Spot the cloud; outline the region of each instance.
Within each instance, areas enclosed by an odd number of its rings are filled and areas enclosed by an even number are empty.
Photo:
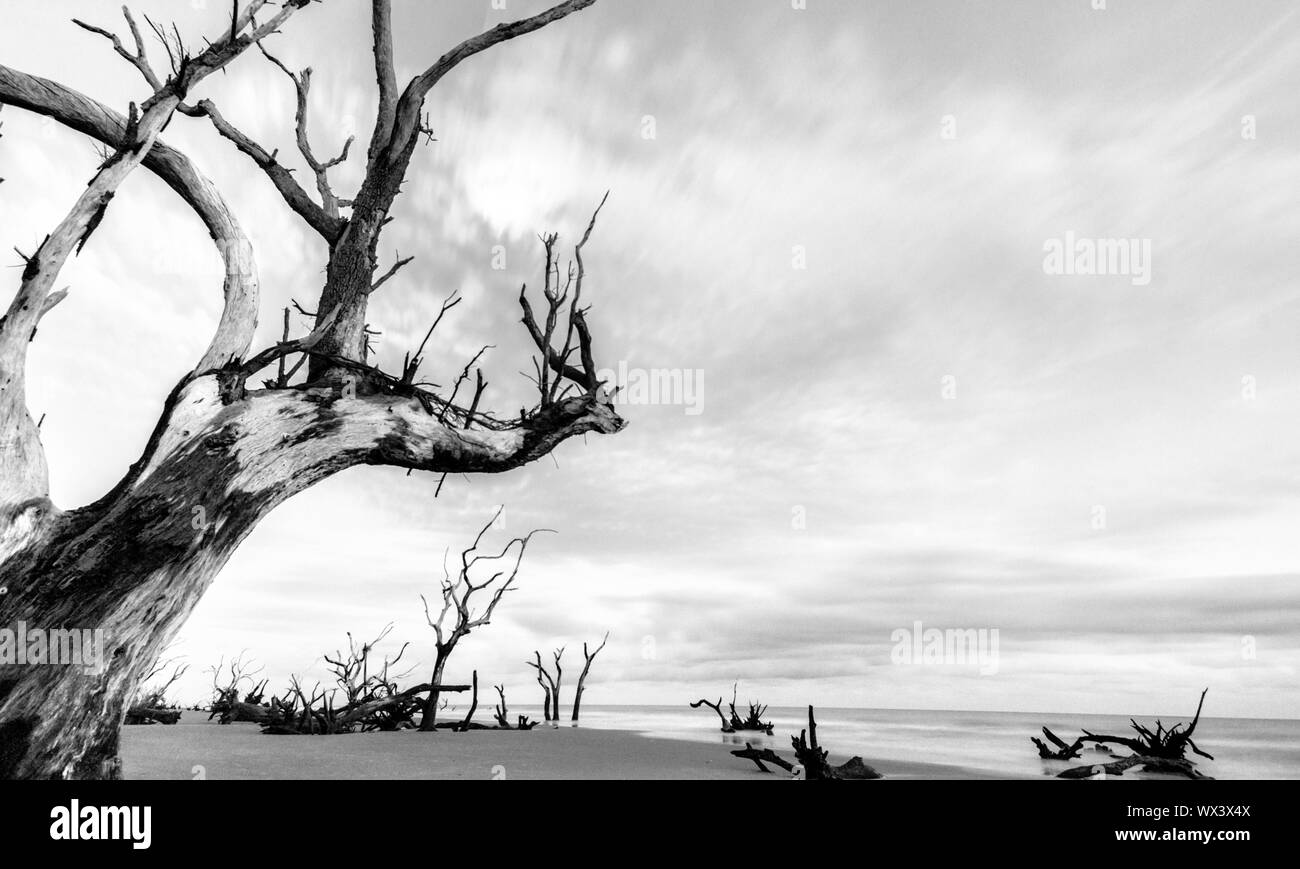
[[[383,468],[351,470],[283,506],[238,551],[185,630],[184,649],[199,665],[247,646],[275,677],[319,670],[319,653],[394,621],[413,661],[428,665],[430,641],[417,596],[436,588],[440,559],[505,503],[509,534],[545,525],[561,533],[538,544],[499,620],[467,642],[461,664],[523,693],[532,685],[523,657],[614,631],[591,702],[682,702],[738,679],[769,703],[1168,712],[1211,683],[1219,714],[1300,716],[1291,686],[1300,663],[1294,541],[1300,450],[1280,433],[1295,428],[1294,278],[1300,113],[1283,85],[1296,74],[1297,16],[1278,3],[1176,14],[1171,2],[1094,13],[1083,4],[820,4],[735,11],[730,4],[602,2],[574,19],[471,60],[440,85],[428,107],[436,141],[421,147],[380,254],[417,256],[371,305],[381,364],[395,369],[454,289],[465,301],[440,328],[425,370],[444,381],[486,343],[490,400],[507,409],[526,399],[529,347],[515,307],[520,284],[539,282],[538,232],[557,231],[571,245],[606,189],[613,191],[587,253],[598,362],[704,372],[704,413],[690,417],[680,405],[627,407],[628,431],[565,445],[550,459],[501,479],[426,479]],[[34,386],[61,504],[83,503],[105,489],[137,454],[167,387],[205,344],[219,307],[201,227],[154,180],[133,177],[86,255],[66,275],[75,289],[34,344]],[[201,124],[180,118],[166,133],[220,183],[255,240],[265,289],[260,341],[272,341],[287,300],[313,301],[324,253],[246,160]],[[315,9],[297,18],[273,49],[294,68],[314,65],[312,140],[330,152],[374,113],[363,10]],[[94,158],[77,138],[6,111],[0,234],[29,246],[75,194]],[[212,86],[213,98],[257,139],[292,156],[291,87],[279,72],[253,57]],[[999,674],[889,664],[890,632],[919,620],[938,627],[1000,629]],[[24,7],[22,24],[0,36],[6,59],[122,104],[140,88],[108,53],[80,52],[56,70],[18,32],[56,32],[55,11]],[[1065,234],[1152,240],[1153,282],[1044,275],[1042,244]],[[405,76],[484,24],[478,11],[399,3],[398,58]],[[357,182],[364,132],[336,188]],[[1256,118],[1258,138],[1242,138],[1243,116]]]

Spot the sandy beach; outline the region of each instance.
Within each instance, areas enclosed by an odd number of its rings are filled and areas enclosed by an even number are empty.
[[[784,780],[786,774],[762,774],[751,762],[730,756],[728,745],[649,737],[628,731],[542,726],[528,732],[506,731],[368,733],[326,737],[288,737],[263,735],[255,724],[209,724],[205,713],[187,712],[178,725],[124,727],[121,752],[127,779],[449,779],[627,779]],[[989,777],[960,767],[866,757],[865,761],[891,779],[963,779]],[[847,760],[832,753],[832,763]]]

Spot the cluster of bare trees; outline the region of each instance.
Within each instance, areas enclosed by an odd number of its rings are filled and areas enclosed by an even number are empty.
[[[559,722],[561,718],[561,695],[563,683],[562,660],[566,647],[560,647],[552,652],[554,675],[543,663],[540,651],[534,650],[534,660],[524,662],[534,669],[537,682],[543,693],[544,718],[546,722]],[[579,721],[581,704],[585,683],[593,662],[600,651],[604,649],[609,637],[608,631],[602,640],[600,645],[589,651],[588,643],[584,642],[582,651],[584,663],[576,684],[570,720],[575,723]]]
[[[393,625],[386,626],[372,641],[358,642],[349,633],[347,648],[323,656],[333,684],[305,686],[299,677],[291,677],[288,690],[265,700],[266,681],[257,682],[258,672],[242,654],[213,668],[213,695],[209,718],[219,717],[221,723],[244,721],[259,723],[267,733],[316,735],[374,731],[449,729],[459,731],[489,727],[472,721],[478,707],[478,671],[474,670],[469,684],[447,684],[444,680],[453,653],[472,631],[488,625],[507,592],[513,591],[527,546],[539,530],[512,539],[499,549],[484,549],[484,538],[501,516],[500,508],[459,555],[453,569],[444,558],[439,607],[431,607],[428,598],[422,596],[426,621],[434,633],[434,661],[429,681],[405,689],[399,685],[415,668],[397,669],[410,644],[405,642],[394,656],[376,660],[375,649],[389,637]],[[522,714],[511,722],[503,684],[495,686],[500,701],[495,710],[495,729],[530,730],[537,725]],[[469,710],[461,721],[438,722],[438,713],[449,708],[448,694],[471,692]],[[593,662],[608,640],[608,635],[593,651],[583,644],[584,664],[576,689],[572,721],[577,721],[581,697]],[[561,648],[557,651],[554,693],[547,694],[546,721],[552,721],[552,698],[558,711]]]
[[[490,412],[477,355],[446,388],[419,374],[425,344],[409,355],[401,373],[382,372],[369,358],[367,309],[372,292],[390,287],[407,259],[380,273],[380,241],[421,141],[432,141],[424,103],[434,87],[461,63],[494,46],[539,30],[592,5],[596,0],[566,0],[530,17],[499,25],[459,43],[402,86],[394,63],[392,0],[371,0],[371,47],[377,91],[375,119],[364,153],[364,179],[352,195],[336,195],[328,171],[354,154],[346,145],[337,158],[320,159],[307,137],[310,77],[266,56],[293,81],[297,148],[317,191],[309,193],[277,153],[254,141],[198,89],[307,9],[328,6],[303,0],[233,0],[228,18],[198,51],[175,26],[146,20],[148,31],[126,12],[127,39],[97,24],[81,24],[139,72],[145,96],[121,113],[63,85],[0,65],[0,104],[42,115],[100,143],[104,158],[58,225],[32,234],[13,296],[0,324],[0,567],[8,592],[0,598],[0,624],[97,625],[110,639],[109,667],[92,679],[73,668],[25,667],[0,672],[0,778],[118,778],[119,727],[140,685],[230,556],[263,517],[289,498],[344,469],[359,465],[390,465],[442,475],[507,472],[548,454],[563,442],[589,432],[616,433],[625,426],[597,375],[586,301],[584,249],[596,222],[593,214],[563,281],[557,263],[557,236],[544,236],[546,315],[535,317],[525,286],[518,297],[525,326],[536,348],[537,401],[515,415]],[[78,509],[63,510],[51,501],[40,427],[27,408],[27,353],[41,319],[68,296],[57,277],[71,256],[85,252],[108,208],[138,167],[154,172],[199,217],[223,260],[223,310],[209,345],[166,397],[152,434],[125,476],[97,501]],[[251,353],[258,315],[259,281],[252,246],[229,204],[188,156],[161,141],[160,134],[179,117],[208,125],[274,187],[289,208],[325,244],[324,278],[309,334]],[[255,377],[266,368],[276,372],[258,388]],[[201,507],[209,521],[194,523],[194,508]]]

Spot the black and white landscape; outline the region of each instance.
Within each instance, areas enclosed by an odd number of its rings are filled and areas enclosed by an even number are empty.
[[[0,776],[7,779],[1048,778],[1300,779],[1300,487],[1299,419],[1300,11],[1283,0],[1071,0],[982,2],[819,0],[443,0],[143,0],[130,4],[5,2],[0,47],[0,641]]]

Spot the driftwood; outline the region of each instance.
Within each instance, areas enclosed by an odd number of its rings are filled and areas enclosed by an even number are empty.
[[[124,723],[128,725],[149,725],[156,724],[173,725],[178,722],[183,711],[176,708],[154,708],[139,706],[135,706],[127,710]]]
[[[761,717],[768,707],[750,702],[747,715],[742,719],[736,708],[736,700],[738,683],[733,683],[733,698],[729,705],[729,715],[724,715],[721,708],[722,697],[715,703],[703,698],[689,704],[693,709],[705,706],[714,710],[721,722],[721,733],[734,733],[742,731],[756,731],[772,735],[774,728],[773,723],[761,721]]]
[[[1143,772],[1162,773],[1181,775],[1194,780],[1214,780],[1211,776],[1206,775],[1197,770],[1193,762],[1185,759],[1173,759],[1132,755],[1121,759],[1103,764],[1080,766],[1067,769],[1058,774],[1057,778],[1072,779],[1087,779],[1099,774],[1119,776],[1129,769],[1140,765]]]
[[[863,780],[880,779],[884,776],[863,762],[861,757],[855,756],[839,766],[831,766],[827,760],[828,752],[820,748],[817,738],[814,708],[811,704],[808,708],[808,728],[791,739],[796,758],[794,765],[769,748],[759,749],[747,742],[744,750],[732,750],[731,755],[753,761],[762,772],[771,772],[765,764],[770,763],[807,780]]]
[[[266,680],[256,684],[241,697],[241,685],[247,682],[253,684],[253,678],[262,668],[250,669],[253,662],[244,660],[244,651],[226,664],[223,658],[218,664],[209,669],[213,677],[214,698],[210,705],[209,719],[218,718],[220,723],[247,722],[263,723],[269,719],[271,708],[262,703]],[[223,672],[228,674],[223,681]]]
[[[1079,758],[1083,745],[1082,737],[1068,744],[1058,737],[1044,725],[1042,731],[1047,740],[1051,742],[1056,748],[1049,748],[1047,744],[1035,737],[1030,737],[1031,742],[1038,748],[1040,759],[1065,760]]]
[[[538,722],[532,721],[524,714],[518,715],[516,724],[512,725],[509,720],[509,713],[505,696],[504,685],[496,685],[495,688],[501,700],[494,710],[494,717],[497,724],[497,729],[509,730],[514,729],[523,731],[530,730],[536,727]]]
[[[783,769],[787,772],[794,772],[795,766],[783,758],[770,748],[757,749],[747,742],[744,750],[732,750],[731,755],[738,757],[752,760],[762,772],[771,772],[764,762],[773,764]]]
[[[792,743],[798,763],[803,767],[804,778],[810,780],[863,780],[884,778],[881,774],[865,764],[860,757],[855,756],[845,763],[834,767],[830,766],[827,760],[828,752],[820,748],[817,740],[814,707],[810,705],[808,709],[808,731],[801,731],[800,737],[792,737]]]
[[[1114,755],[1109,746],[1113,744],[1128,748],[1134,754],[1106,763],[1073,767],[1060,772],[1057,777],[1072,779],[1085,779],[1101,773],[1118,776],[1130,768],[1140,766],[1142,771],[1175,774],[1198,780],[1212,778],[1195,769],[1194,762],[1186,757],[1187,750],[1212,760],[1213,756],[1200,749],[1191,738],[1197,726],[1208,687],[1202,693],[1193,719],[1185,729],[1181,722],[1168,729],[1158,719],[1153,730],[1129,719],[1137,738],[1094,734],[1084,729],[1083,735],[1068,744],[1044,726],[1041,731],[1056,749],[1051,748],[1041,740],[1031,737],[1031,741],[1037,746],[1041,758],[1051,760],[1067,760],[1079,758],[1086,744],[1090,750]]]
[[[1174,760],[1184,759],[1187,749],[1203,757],[1213,760],[1213,756],[1201,750],[1191,738],[1198,723],[1208,687],[1202,693],[1193,719],[1185,731],[1181,722],[1166,730],[1158,718],[1154,732],[1130,718],[1130,725],[1137,734],[1138,738],[1097,735],[1084,730],[1083,742],[1123,745],[1133,751],[1135,755],[1152,758]]]
[[[181,709],[175,704],[168,701],[167,694],[171,687],[188,671],[188,665],[177,664],[178,658],[170,657],[159,661],[140,683],[145,686],[154,686],[144,688],[136,694],[134,701],[130,704],[124,717],[123,725],[150,725],[154,724],[175,725],[181,717]],[[172,673],[160,683],[154,683],[154,679],[170,667]]]
[[[283,700],[275,699],[263,721],[263,732],[275,735],[332,735],[385,729],[393,730],[414,728],[411,718],[426,707],[425,697],[435,691],[442,693],[457,693],[471,691],[471,685],[438,685],[426,683],[401,691],[394,690],[384,696],[372,696],[358,702],[337,707],[333,703],[333,692],[322,691],[318,685],[309,696],[294,678],[292,691]],[[459,727],[464,722],[455,722],[451,727]],[[403,722],[388,726],[382,722]]]

